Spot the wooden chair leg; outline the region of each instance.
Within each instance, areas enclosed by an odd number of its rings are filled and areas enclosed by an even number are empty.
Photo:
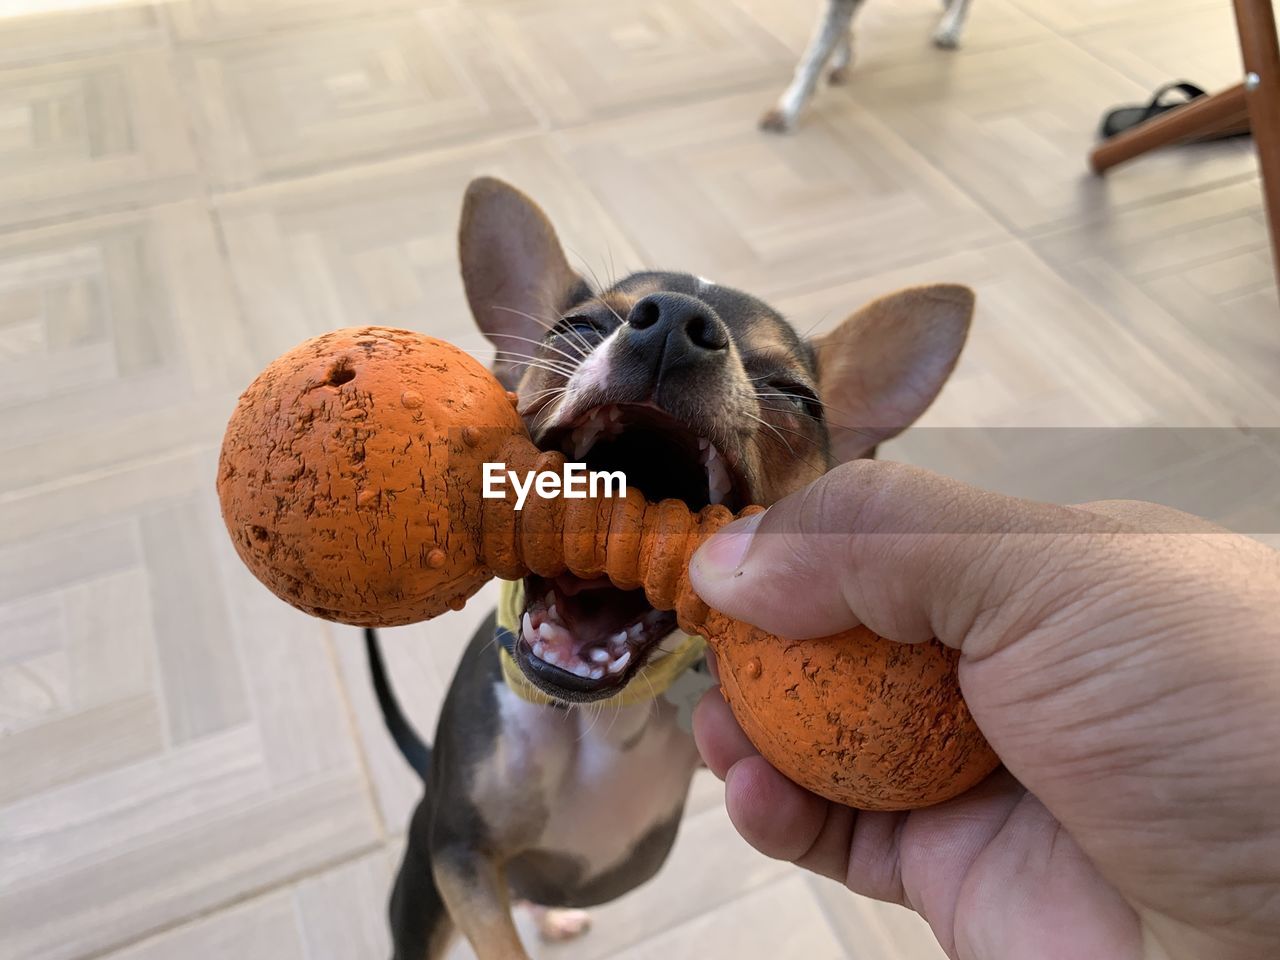
[[[1100,144],[1090,155],[1090,163],[1093,171],[1100,173],[1158,148],[1215,133],[1239,122],[1247,113],[1247,94],[1243,84],[1212,96],[1199,99],[1161,115]]]
[[[1280,39],[1277,35],[1275,16],[1270,0],[1234,0],[1238,33],[1247,80],[1243,84],[1162,115],[1098,146],[1090,155],[1091,168],[1098,174],[1157,148],[1218,132],[1247,115],[1257,150],[1276,277],[1280,280]]]
[[[1278,279],[1280,276],[1280,40],[1277,36],[1275,17],[1270,0],[1235,0],[1237,24],[1244,66],[1247,73],[1246,98],[1256,148],[1270,230],[1273,259]]]

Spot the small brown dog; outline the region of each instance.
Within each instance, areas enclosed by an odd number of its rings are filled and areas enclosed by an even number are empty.
[[[684,272],[641,272],[596,290],[569,265],[550,222],[530,199],[501,181],[481,178],[467,189],[460,231],[461,270],[474,319],[499,350],[495,372],[519,397],[519,408],[537,445],[564,451],[593,470],[620,470],[649,499],[678,498],[695,510],[710,503],[767,505],[809,483],[838,462],[863,456],[913,422],[933,400],[955,365],[969,326],[974,294],[963,286],[939,285],[899,291],[859,309],[827,335],[808,340],[760,299]],[[609,901],[637,887],[662,867],[675,837],[699,755],[670,695],[701,661],[701,649],[677,632],[673,613],[654,611],[641,592],[566,575],[527,578],[471,640],[449,688],[431,749],[410,729],[392,695],[372,631],[368,635],[371,669],[388,728],[424,782],[424,797],[414,815],[390,910],[396,960],[438,958],[454,930],[462,931],[481,960],[525,957],[511,914],[511,895],[542,906],[540,927],[547,938],[574,935],[587,925],[580,908]]]
[[[847,79],[853,55],[852,19],[864,0],[826,0],[826,8],[796,70],[793,80],[774,107],[761,118],[760,125],[762,129],[775,132],[788,132],[793,128],[812,97],[823,69],[829,67],[829,82],[834,85],[843,84]],[[971,0],[944,0],[945,9],[941,20],[933,35],[933,44],[942,49],[957,49]]]

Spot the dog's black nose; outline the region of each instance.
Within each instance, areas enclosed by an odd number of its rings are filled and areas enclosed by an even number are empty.
[[[673,292],[650,294],[638,301],[632,308],[627,318],[637,344],[662,349],[664,356],[673,361],[692,358],[702,351],[712,352],[728,350],[729,334],[722,320],[703,302],[693,297]]]

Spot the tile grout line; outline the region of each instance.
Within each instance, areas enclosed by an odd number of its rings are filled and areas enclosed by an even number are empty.
[[[386,848],[385,841],[359,847],[339,856],[322,861],[311,867],[284,876],[275,882],[249,887],[229,898],[176,919],[160,924],[149,930],[113,943],[105,947],[77,955],[76,960],[109,960],[115,953],[153,941],[189,926],[233,910],[250,902],[287,889],[313,877],[347,865]]]

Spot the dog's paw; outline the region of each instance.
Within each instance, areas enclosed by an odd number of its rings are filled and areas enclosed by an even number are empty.
[[[933,34],[933,43],[938,49],[953,50],[958,49],[960,45],[960,31],[954,29],[940,28]]]
[[[539,934],[544,942],[564,942],[575,938],[588,931],[591,925],[591,918],[589,912],[578,909],[555,908],[542,908],[538,910],[537,919]]]
[[[794,128],[795,118],[779,108],[775,107],[763,115],[759,121],[759,128],[764,131],[775,133],[788,133]]]

